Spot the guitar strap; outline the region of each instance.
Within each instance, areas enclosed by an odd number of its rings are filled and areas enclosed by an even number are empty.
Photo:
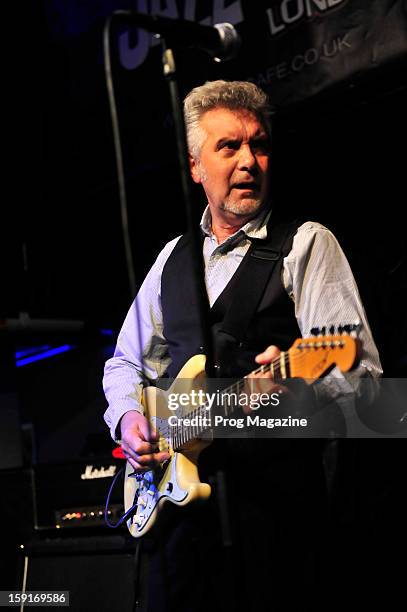
[[[283,222],[273,226],[268,225],[267,237],[265,240],[251,239],[252,243],[249,249],[248,255],[242,263],[244,267],[239,276],[239,282],[236,286],[231,304],[226,313],[221,327],[221,331],[233,337],[239,343],[243,341],[248,327],[259,305],[267,285],[275,269],[278,262],[290,252],[292,245],[292,240],[298,228],[302,224],[302,220],[297,219],[289,223]]]

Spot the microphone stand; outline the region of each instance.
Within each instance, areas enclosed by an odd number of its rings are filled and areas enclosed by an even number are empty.
[[[168,84],[175,127],[177,150],[181,173],[182,188],[184,204],[187,218],[188,230],[191,236],[190,246],[194,275],[195,290],[198,304],[198,313],[204,351],[206,355],[206,373],[209,378],[215,377],[214,349],[209,317],[209,304],[205,282],[204,262],[200,237],[200,228],[195,222],[189,165],[188,151],[183,110],[181,105],[176,74],[176,68],[173,51],[167,45],[165,38],[162,38],[162,51],[163,73]]]
[[[203,346],[206,356],[206,375],[214,379],[219,372],[215,365],[214,358],[214,348],[209,317],[209,304],[205,281],[204,263],[199,225],[194,222],[194,214],[189,167],[188,151],[183,110],[181,105],[176,77],[176,68],[172,49],[168,47],[164,38],[162,38],[162,56],[164,76],[168,83],[175,126],[177,150],[180,165],[183,195],[189,230],[191,236],[190,249],[193,266],[195,287],[198,303],[198,310],[200,325],[203,341]],[[226,583],[231,586],[236,581],[231,570],[233,550],[232,545],[230,521],[228,514],[226,500],[226,485],[223,472],[218,470],[215,479],[219,501],[218,502],[219,518],[222,530],[223,549]],[[235,593],[231,592],[229,596],[230,601],[235,601]]]

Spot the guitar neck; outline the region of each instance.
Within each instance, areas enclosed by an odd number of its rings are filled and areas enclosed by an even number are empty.
[[[318,336],[310,338],[298,338],[288,351],[282,352],[270,363],[259,367],[251,374],[266,374],[270,372],[273,380],[283,380],[294,377],[303,379],[309,383],[325,374],[332,366],[338,366],[342,372],[346,372],[353,368],[357,361],[358,346],[355,338],[346,333],[329,336]],[[232,385],[210,396],[216,395],[216,402],[202,404],[182,417],[182,424],[171,428],[172,449],[176,450],[182,448],[185,444],[201,437],[205,433],[213,430],[212,421],[213,411],[212,407],[215,403],[217,414],[226,417],[232,416],[243,405],[238,401],[251,378],[245,377]],[[183,424],[186,419],[189,419],[189,425]]]
[[[213,413],[213,406],[208,402],[198,406],[183,416],[183,421],[187,419],[195,425],[188,425],[188,426],[181,424],[174,427],[171,436],[173,450],[178,450],[188,443],[203,436],[203,434],[213,431],[212,419]],[[222,390],[216,392],[216,414],[226,418],[231,417],[242,407],[238,400],[249,382],[246,377]],[[281,352],[278,357],[269,364],[262,365],[251,374],[266,374],[270,372],[274,380],[280,380],[290,377],[290,366],[289,351],[285,352]]]

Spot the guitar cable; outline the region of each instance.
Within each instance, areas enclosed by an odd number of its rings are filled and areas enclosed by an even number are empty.
[[[108,517],[108,510],[110,502],[110,498],[115,485],[119,477],[124,471],[124,466],[117,472],[111,484],[107,495],[104,512],[104,518],[106,525],[110,528],[116,528],[123,524],[134,512],[137,506],[137,502],[132,505],[120,518],[116,523],[112,523]]]

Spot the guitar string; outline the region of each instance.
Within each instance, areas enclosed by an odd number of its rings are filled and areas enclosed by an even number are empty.
[[[179,425],[175,426],[176,432],[170,438],[177,438],[183,444],[189,441],[198,435],[204,432],[206,426],[193,426],[191,431],[191,426]],[[271,370],[274,376],[281,374],[281,352],[280,355],[268,364],[264,364],[255,370],[250,373],[255,374],[266,373]],[[290,351],[294,349],[290,349],[282,353],[285,367],[289,370],[289,364],[295,362],[295,365],[298,365],[307,358],[309,353],[306,351],[290,355]],[[226,393],[233,392],[234,387],[236,387],[236,392],[240,394],[245,384],[250,380],[247,376],[221,391],[224,396]],[[331,342],[326,342],[319,347],[309,346],[305,346],[308,350],[314,348],[322,348],[330,353],[333,349],[343,348],[343,344],[334,345],[332,340]],[[184,418],[194,418],[194,416],[200,416],[199,412],[202,412],[208,404],[207,403],[199,406],[185,415]],[[231,406],[232,412],[236,409],[236,405]],[[207,426],[206,430],[210,430],[211,426]],[[165,430],[168,438],[168,429]],[[297,347],[295,350],[301,351]],[[226,407],[226,415],[228,413]]]
[[[284,367],[289,370],[290,362],[299,364],[308,357],[309,352],[303,352],[297,347],[283,352],[270,363],[261,365],[257,369],[252,371],[251,374],[265,374],[271,370],[274,376],[281,374],[281,355],[283,355]],[[191,427],[177,424],[175,427],[171,427],[171,437],[169,434],[168,425],[160,429],[166,438],[181,440],[183,443],[190,440]],[[250,378],[246,376],[232,385],[222,390],[222,396],[233,391],[236,386],[236,393],[241,393],[243,388]],[[195,408],[184,416],[184,418],[192,418],[204,415],[208,404],[206,403]],[[343,339],[340,344],[333,344],[334,341],[326,342],[322,341],[321,347],[315,346],[315,348],[322,348],[328,352],[335,348],[343,348]],[[192,427],[192,436],[196,437],[196,434],[204,433],[205,428],[201,429],[199,425]],[[305,342],[305,348],[311,349],[313,345]],[[237,408],[234,403],[231,407],[232,412]],[[290,355],[291,350],[301,351]],[[226,414],[228,414],[228,408],[225,406]],[[207,429],[211,429],[208,425]]]
[[[176,426],[176,432],[172,426],[170,435],[169,430],[168,420],[167,425],[159,430],[162,436],[169,441],[174,451],[185,443],[203,433],[205,429],[198,426],[192,428],[192,435],[190,437],[191,429],[187,429],[184,425]],[[270,363],[261,365],[250,374],[265,374],[272,371],[274,377],[281,375],[281,363],[283,359],[285,370],[290,372],[290,362],[296,362],[296,365],[305,359],[308,353],[297,353],[290,356],[290,350],[282,353]],[[251,379],[246,376],[228,387],[221,392],[221,397],[227,393],[232,392],[236,387],[236,393],[240,394],[242,390]],[[200,416],[206,409],[207,403],[194,408],[185,418],[189,417]],[[324,349],[331,350],[336,347],[330,345],[325,345]],[[231,406],[232,413],[236,409],[236,405]],[[283,380],[288,377],[286,375]],[[226,415],[228,413],[226,407]]]
[[[182,444],[189,441],[190,437],[188,434],[192,433],[192,436],[196,437],[196,433],[202,433],[206,430],[204,428],[197,426],[197,432],[193,428],[192,431],[184,425],[179,425],[177,424],[175,428],[176,430],[171,437],[176,442],[178,447]],[[238,394],[248,379],[243,379],[222,390],[222,396],[229,392],[233,392],[235,386]],[[207,410],[208,403],[204,403],[188,413],[184,418],[194,418],[194,416],[202,416],[202,412]],[[273,367],[277,368],[277,366],[280,362],[281,358],[279,357],[274,360],[271,364],[266,364],[261,366],[252,373],[265,373]],[[288,361],[288,357],[285,353],[283,358]],[[167,438],[168,436],[168,429],[166,428]],[[208,430],[212,428],[208,426]]]

